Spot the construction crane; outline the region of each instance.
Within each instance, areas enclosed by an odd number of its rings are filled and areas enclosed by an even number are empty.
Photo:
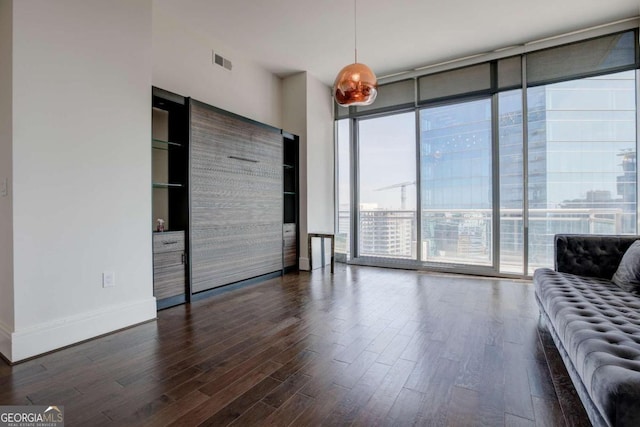
[[[396,188],[400,188],[401,190],[401,209],[404,210],[406,209],[406,187],[411,186],[409,185],[414,185],[417,183],[414,181],[410,182],[405,182],[391,185],[391,186],[384,187],[373,190],[376,191],[382,191]]]

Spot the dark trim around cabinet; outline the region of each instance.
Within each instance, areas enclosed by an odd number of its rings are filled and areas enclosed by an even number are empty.
[[[157,300],[157,310],[161,310],[179,305],[185,304],[187,301],[186,295],[179,295],[167,298],[159,300]]]
[[[157,87],[152,87],[152,96],[154,97],[154,101],[153,106],[160,108],[163,108],[155,103],[155,98],[157,97],[161,103],[164,100],[172,102],[176,104],[185,105],[188,99],[182,96]]]
[[[299,205],[299,137],[288,132],[282,130],[283,150],[283,272],[285,273],[298,270],[300,253]],[[288,250],[286,232],[290,232],[291,224],[295,224],[295,262],[287,264],[287,254]]]
[[[282,271],[275,271],[267,274],[247,279],[237,282],[198,292],[193,294],[191,302],[192,302],[204,299],[224,293],[239,289],[256,284],[261,283],[267,280],[282,276]]]
[[[184,290],[182,294],[166,297],[156,301],[158,310],[185,303],[189,300],[190,292],[189,249],[189,228],[190,224],[189,189],[190,170],[189,161],[189,123],[188,98],[156,87],[152,87],[152,108],[168,111],[169,116],[167,127],[167,139],[171,142],[166,145],[168,153],[167,165],[168,171],[167,181],[179,185],[165,187],[152,184],[155,189],[166,188],[168,205],[167,209],[169,228],[168,232],[177,231],[184,233],[184,249],[182,250],[184,263]],[[155,287],[156,268],[160,268],[154,263],[154,295],[156,294]],[[153,240],[157,238],[158,233],[153,232]],[[157,256],[154,250],[154,258]]]
[[[190,129],[191,119],[191,105],[193,100],[191,98],[187,98],[187,122],[189,126],[187,139],[188,143],[188,161],[187,159],[188,169],[187,173],[189,185],[187,190],[188,206],[189,217],[188,220],[188,231],[186,239],[187,249],[187,260],[186,277],[187,281],[186,292],[186,303],[189,303],[193,301],[193,292],[191,284],[192,273],[191,250],[191,244],[192,217],[191,213],[193,209],[192,190],[191,181],[192,183],[192,138]]]

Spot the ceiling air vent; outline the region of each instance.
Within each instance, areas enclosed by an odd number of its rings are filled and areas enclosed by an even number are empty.
[[[232,62],[229,60],[213,52],[213,60],[214,64],[221,66],[226,69],[228,70],[232,70]]]

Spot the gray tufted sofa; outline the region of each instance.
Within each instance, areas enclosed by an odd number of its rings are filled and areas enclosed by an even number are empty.
[[[592,423],[597,426],[640,426],[640,296],[623,290],[610,281],[624,253],[639,236],[566,235],[556,235],[555,240],[555,270],[545,268],[537,269],[533,277],[536,299],[540,309],[541,323],[547,327],[562,357]]]

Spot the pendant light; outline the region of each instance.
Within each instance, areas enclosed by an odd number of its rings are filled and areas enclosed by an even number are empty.
[[[345,107],[352,106],[360,106],[369,105],[373,103],[377,95],[377,78],[371,69],[364,64],[358,63],[357,58],[357,0],[354,0],[354,47],[355,59],[354,63],[346,66],[339,72],[335,80],[333,90],[334,97],[337,104]]]

